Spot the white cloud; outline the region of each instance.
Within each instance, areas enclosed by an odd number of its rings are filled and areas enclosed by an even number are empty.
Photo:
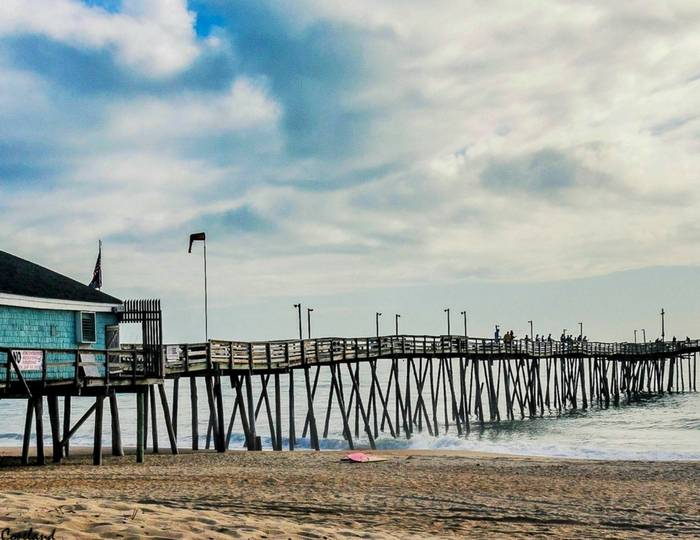
[[[188,11],[186,0],[124,0],[122,12],[110,13],[99,7],[90,7],[76,0],[4,0],[0,4],[0,36],[28,34],[39,34],[76,47],[97,48],[113,48],[120,62],[144,74],[156,77],[170,75],[187,67],[200,54],[193,27],[195,15]]]
[[[262,86],[247,78],[238,78],[226,93],[186,93],[169,98],[145,97],[115,104],[109,108],[110,135],[124,142],[136,138],[144,142],[157,140],[178,138],[213,137],[225,133],[275,125],[280,115],[279,105],[270,98]]]

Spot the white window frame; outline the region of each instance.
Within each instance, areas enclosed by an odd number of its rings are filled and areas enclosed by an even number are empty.
[[[76,319],[76,341],[81,344],[93,344],[97,342],[97,326],[96,313],[93,311],[78,311]],[[94,328],[94,340],[87,340],[83,334],[83,330],[82,326],[83,316],[87,314],[93,316]]]

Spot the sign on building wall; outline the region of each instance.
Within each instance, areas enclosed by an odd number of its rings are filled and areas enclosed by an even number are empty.
[[[21,372],[22,371],[41,371],[43,366],[43,353],[39,350],[23,350],[21,351],[12,351],[13,356]]]
[[[166,348],[166,360],[169,362],[174,362],[179,360],[180,354],[180,347],[176,345],[167,345]]]

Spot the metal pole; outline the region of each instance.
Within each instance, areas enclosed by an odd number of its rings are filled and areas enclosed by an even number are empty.
[[[300,303],[298,304],[294,304],[294,309],[295,307],[298,311],[298,316],[299,336],[299,340],[303,340],[302,319],[302,307]]]
[[[205,340],[208,341],[208,297],[207,274],[207,259],[206,242],[206,238],[204,241],[204,278],[205,300]]]
[[[646,334],[645,329],[642,329],[643,335],[643,340],[646,345]]]
[[[399,319],[401,315],[400,314],[396,314],[395,317],[395,335],[398,336],[399,334]]]
[[[460,312],[463,317],[464,323],[464,334],[466,338],[468,336],[467,331],[467,315],[466,311],[462,311]]]
[[[312,308],[307,308],[307,322],[308,338],[311,339],[311,313],[315,310]]]
[[[379,323],[379,317],[383,314],[379,312],[376,312],[376,335],[378,338],[380,334]]]
[[[637,331],[635,328],[634,333],[634,342],[636,345],[637,341]]]
[[[447,334],[448,336],[451,335],[450,320],[450,308],[445,308],[444,311],[446,313],[447,319]]]
[[[661,335],[662,341],[665,341],[665,311],[662,307],[661,313],[662,331]]]
[[[580,330],[580,337],[583,338],[583,323],[581,322],[579,322]]]
[[[530,336],[531,340],[534,340],[534,333],[533,322],[534,321],[530,320],[528,322],[530,326]]]

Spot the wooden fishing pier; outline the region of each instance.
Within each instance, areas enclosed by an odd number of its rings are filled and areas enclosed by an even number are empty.
[[[76,369],[70,381],[26,380],[13,360],[16,349],[5,349],[4,381],[0,381],[0,398],[27,399],[27,412],[21,462],[28,463],[32,418],[36,421],[37,462],[44,463],[42,408],[44,396],[48,403],[54,463],[68,455],[71,436],[94,414],[94,464],[101,464],[103,401],[108,397],[111,415],[112,454],[123,455],[117,393],[134,393],[137,405],[136,460],[142,462],[148,445],[149,416],[152,452],[158,452],[157,402],[161,406],[172,453],[178,453],[178,412],[181,406],[180,379],[189,379],[192,450],[200,450],[198,378],[205,379],[204,414],[209,419],[205,445],[224,453],[229,447],[233,429],[239,423],[248,450],[263,449],[259,426],[265,426],[272,450],[295,449],[300,438],[309,440],[309,447],[318,451],[334,416],[342,421],[344,439],[350,449],[359,444],[375,448],[378,437],[410,438],[421,431],[436,436],[451,430],[461,437],[490,424],[565,413],[569,410],[616,406],[654,395],[696,391],[698,340],[655,342],[647,344],[518,340],[512,341],[456,336],[403,335],[359,338],[326,338],[260,342],[210,340],[201,344],[160,345],[160,305],[147,302],[129,304],[122,320],[142,323],[146,345],[121,345],[118,350],[91,350],[89,357],[79,350],[41,350],[43,357],[59,354]],[[71,396],[93,396],[94,404],[73,426],[70,422]],[[316,395],[320,384],[329,386],[328,397],[321,403]],[[233,403],[224,403],[223,384],[232,387]],[[59,396],[63,397],[64,413],[62,427],[59,418]],[[164,382],[172,379],[172,393],[169,401]],[[283,409],[287,410],[285,426],[282,421]]]
[[[93,416],[93,463],[102,463],[104,401],[109,400],[112,455],[124,455],[117,394],[136,396],[136,460],[142,463],[148,445],[149,417],[152,452],[159,452],[158,405],[167,430],[170,452],[178,453],[178,413],[181,408],[180,379],[189,380],[191,450],[199,450],[200,406],[207,426],[205,447],[225,452],[239,423],[247,450],[262,450],[263,441],[274,450],[294,449],[302,442],[317,451],[328,437],[332,419],[340,420],[346,446],[366,445],[374,449],[380,437],[409,438],[423,431],[435,437],[450,431],[462,436],[489,425],[563,413],[573,409],[616,406],[655,395],[696,390],[698,340],[643,343],[603,343],[569,339],[560,341],[485,339],[465,336],[456,336],[400,335],[354,338],[326,338],[260,342],[210,340],[195,344],[163,344],[162,314],[159,300],[121,300],[19,257],[0,251],[0,399],[27,400],[21,463],[29,463],[31,439],[35,433],[36,463],[45,464],[43,406],[47,403],[54,463],[70,453],[70,442],[78,430]],[[120,324],[139,324],[142,344],[124,346],[119,339]],[[73,424],[71,420],[73,399],[94,399],[89,409]],[[204,379],[205,399],[198,400],[198,379]],[[190,248],[194,240],[204,240],[204,232],[190,236]],[[165,381],[172,380],[172,396],[169,401]]]

